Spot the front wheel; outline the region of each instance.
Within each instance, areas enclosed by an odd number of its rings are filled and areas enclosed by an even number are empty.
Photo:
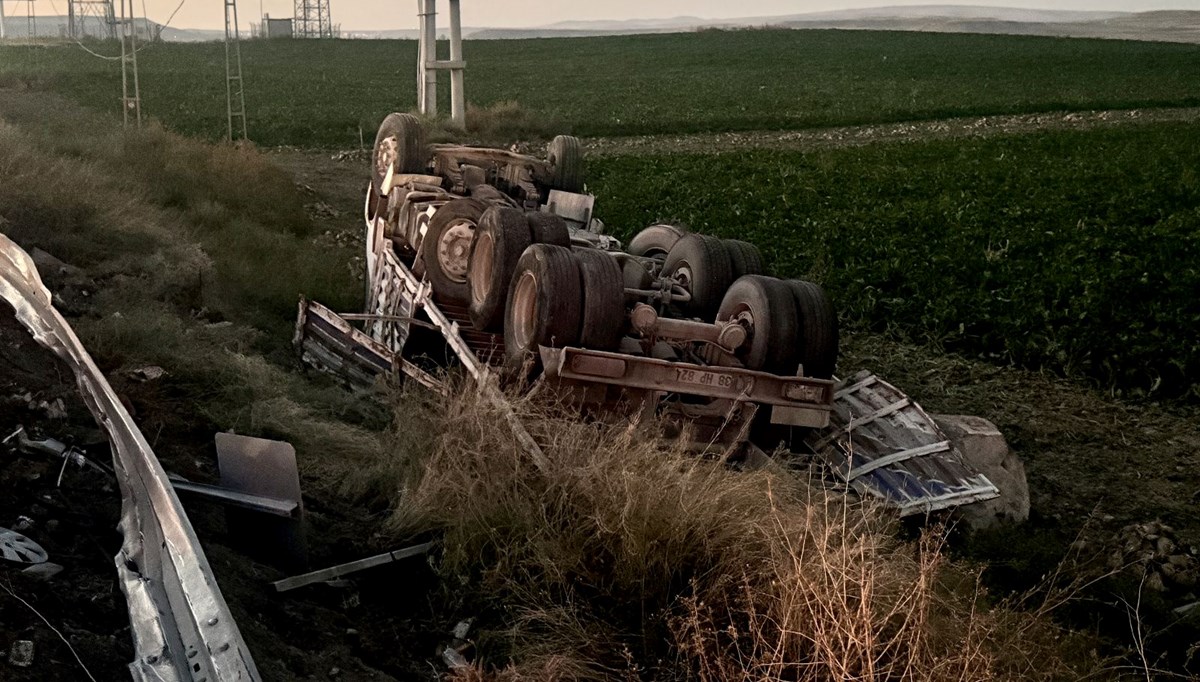
[[[392,113],[385,118],[378,131],[372,154],[372,187],[377,194],[383,195],[383,185],[389,171],[394,174],[413,173],[420,173],[424,171],[429,161],[429,153],[424,129],[419,119],[411,114],[401,113]]]
[[[457,199],[441,206],[434,214],[420,245],[421,256],[427,276],[436,294],[453,303],[468,304],[470,300],[470,290],[467,278],[471,250],[477,225],[485,209],[483,204],[473,199]]]
[[[578,138],[560,135],[554,138],[549,146],[547,157],[550,168],[552,189],[556,189],[572,193],[581,193],[584,189],[584,175],[585,171],[582,145]]]

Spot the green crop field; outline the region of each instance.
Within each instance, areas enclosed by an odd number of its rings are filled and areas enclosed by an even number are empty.
[[[722,154],[603,158],[591,162],[592,189],[599,197],[598,210],[613,231],[626,238],[642,225],[675,220],[700,231],[757,242],[781,276],[810,276],[828,285],[845,319],[988,357],[1089,375],[1116,387],[1176,394],[1189,390],[1200,371],[1200,161],[1200,126],[1182,123],[1085,132],[1051,132],[985,139],[880,145],[813,152],[749,152]]]
[[[797,128],[973,115],[1112,108],[1200,105],[1200,45],[1030,37],[821,30],[758,30],[599,38],[468,41],[468,100],[482,107],[513,100],[554,128],[586,135],[616,135]],[[415,108],[415,43],[411,41],[246,41],[243,48],[251,137],[260,144],[345,148],[357,146],[361,134],[369,141],[385,113]],[[216,139],[225,132],[224,47],[220,44],[151,44],[139,56],[145,112],[181,132]],[[73,44],[40,48],[0,47],[0,81],[21,79],[45,84],[92,107],[119,112],[120,79],[118,63],[94,58]],[[116,54],[116,44],[94,46],[99,53]]]

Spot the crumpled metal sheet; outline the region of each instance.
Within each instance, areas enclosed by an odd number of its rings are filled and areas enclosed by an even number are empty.
[[[158,459],[99,369],[65,320],[52,305],[51,298],[27,252],[0,233],[0,296],[14,307],[17,319],[31,332],[38,343],[54,352],[72,368],[87,406],[114,446],[114,466],[122,494],[121,530],[124,540],[115,561],[121,585],[127,601],[137,659],[129,665],[133,680],[149,682],[261,680],[255,664],[224,599],[194,531]]]

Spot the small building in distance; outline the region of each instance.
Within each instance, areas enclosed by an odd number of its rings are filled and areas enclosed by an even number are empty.
[[[262,37],[270,39],[279,38],[293,38],[293,18],[273,18],[264,15],[261,33]]]

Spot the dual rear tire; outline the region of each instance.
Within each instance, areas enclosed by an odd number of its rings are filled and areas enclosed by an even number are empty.
[[[738,279],[725,295],[716,317],[717,322],[741,320],[749,330],[747,341],[733,354],[744,367],[784,375],[793,375],[801,369],[804,376],[830,380],[835,373],[839,339],[837,317],[830,300],[820,285],[799,280],[783,281],[759,275],[747,275]]]
[[[625,310],[621,270],[615,258],[602,251],[587,249],[574,250],[551,244],[533,244],[523,253],[512,276],[505,308],[504,329],[507,365],[518,368],[531,360],[536,364],[539,346],[558,347],[577,345],[596,350],[616,350],[625,332]]]

